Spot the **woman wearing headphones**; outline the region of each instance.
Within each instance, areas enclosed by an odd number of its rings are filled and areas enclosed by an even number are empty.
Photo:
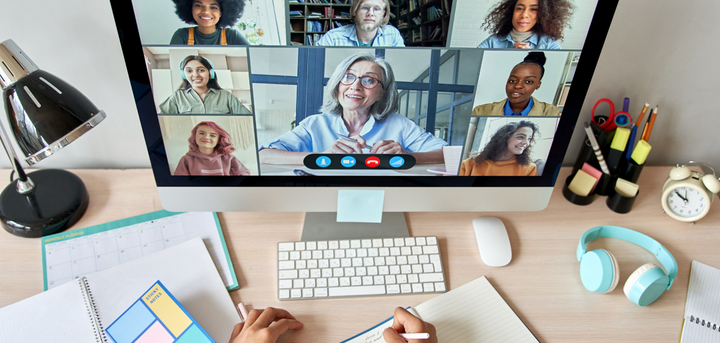
[[[159,114],[252,114],[231,92],[221,89],[217,81],[212,64],[208,59],[195,55],[189,55],[179,64],[183,80],[179,88],[163,102],[159,106]]]

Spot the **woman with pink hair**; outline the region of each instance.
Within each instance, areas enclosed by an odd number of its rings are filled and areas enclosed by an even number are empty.
[[[250,171],[231,153],[236,150],[232,144],[232,140],[229,134],[217,124],[211,121],[203,121],[195,126],[188,141],[189,143],[189,150],[180,160],[174,174],[175,175],[214,176],[227,176],[250,175]]]

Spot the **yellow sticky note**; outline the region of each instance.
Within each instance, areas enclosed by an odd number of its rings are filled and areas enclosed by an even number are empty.
[[[147,293],[143,295],[142,300],[175,337],[177,337],[184,332],[186,328],[192,324],[192,321],[164,289],[160,285],[156,283]]]
[[[576,174],[568,186],[568,189],[574,193],[581,196],[588,196],[595,185],[597,179],[591,175],[582,170],[578,170]]]
[[[629,138],[631,134],[631,130],[626,128],[621,128],[619,127],[615,129],[615,133],[613,139],[611,143],[611,149],[620,151],[624,151]]]
[[[643,140],[639,140],[636,146],[631,155],[631,159],[639,165],[643,165],[644,164],[649,153],[652,147],[647,141]]]
[[[619,194],[625,197],[635,197],[638,192],[638,185],[636,184],[621,178],[618,178],[615,187],[615,191]]]

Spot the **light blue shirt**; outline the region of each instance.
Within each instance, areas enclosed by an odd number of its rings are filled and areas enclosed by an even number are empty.
[[[508,36],[500,37],[496,35],[492,35],[478,45],[478,48],[509,49],[514,47],[514,42],[510,34],[506,35]],[[546,36],[539,36],[535,33],[524,42],[530,43],[530,49],[562,49],[558,42]]]
[[[518,114],[518,113],[513,112],[510,106],[510,102],[506,101],[503,110],[504,108],[504,115],[507,116],[528,116],[528,114],[532,108],[534,104],[532,97],[531,97],[528,104],[525,109]]]
[[[355,24],[349,24],[331,30],[326,33],[316,42],[316,46],[360,46],[357,35],[356,26]],[[384,28],[378,27],[376,35],[372,42],[372,46],[383,46],[396,47],[394,46],[404,47],[404,41],[398,29],[388,24]]]
[[[322,152],[327,150],[340,138],[338,134],[347,135],[349,134],[341,115],[321,113],[307,117],[293,130],[282,135],[275,141],[267,145],[263,145],[260,149],[272,148],[295,152]],[[365,139],[367,146],[372,146],[375,142],[383,140],[392,140],[400,144],[404,150],[410,153],[417,152],[426,152],[436,150],[448,145],[445,141],[434,136],[421,128],[408,118],[393,112],[382,121],[376,121],[372,115],[362,128],[360,135]]]

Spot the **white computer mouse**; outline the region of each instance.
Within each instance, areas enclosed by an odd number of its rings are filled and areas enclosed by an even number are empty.
[[[481,258],[486,265],[493,267],[501,267],[509,264],[512,258],[512,254],[511,247],[507,231],[503,223],[500,219],[492,217],[481,217],[473,220],[473,225]]]

